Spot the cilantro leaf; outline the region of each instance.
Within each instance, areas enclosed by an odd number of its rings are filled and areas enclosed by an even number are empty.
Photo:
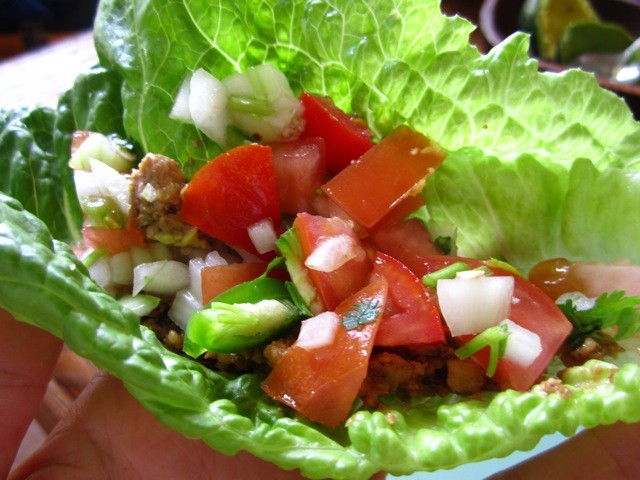
[[[614,342],[631,337],[640,330],[640,297],[632,296],[625,296],[624,291],[615,291],[610,293],[604,293],[588,304],[588,299],[579,293],[559,298],[557,304],[573,325],[573,330],[568,340],[570,346],[579,346],[588,336],[602,342]],[[611,327],[617,327],[616,335],[610,336],[604,335],[601,331]]]
[[[381,302],[376,298],[372,299],[368,298],[354,304],[352,309],[346,312],[343,316],[341,324],[347,330],[352,330],[368,323],[374,322],[380,313],[381,307]]]

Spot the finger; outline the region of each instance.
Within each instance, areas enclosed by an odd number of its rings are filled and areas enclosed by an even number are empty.
[[[582,480],[621,479],[640,479],[640,424],[631,424],[619,423],[611,426],[604,426],[584,431],[572,439],[551,450],[492,477],[491,480],[536,480],[542,478],[546,480],[565,480],[578,479]]]
[[[297,471],[284,471],[245,452],[232,456],[226,456],[213,450],[203,442],[189,439],[163,426],[132,397],[119,380],[102,373],[82,394],[71,409],[70,414],[59,423],[43,446],[13,472],[11,479],[16,480],[27,478],[66,479],[159,478],[192,478],[235,479],[258,478],[262,480],[279,479],[285,480],[302,478]]]
[[[6,478],[22,439],[40,405],[50,379],[62,346],[62,341],[45,331],[27,324],[14,320],[10,314],[0,308],[0,413],[0,453],[0,478]]]

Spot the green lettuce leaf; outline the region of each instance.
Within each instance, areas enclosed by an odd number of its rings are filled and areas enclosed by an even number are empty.
[[[192,127],[170,119],[169,112],[183,79],[200,66],[221,78],[265,61],[283,69],[295,91],[305,90],[330,96],[339,106],[363,116],[379,137],[403,122],[432,137],[449,150],[472,145],[507,162],[524,153],[569,166],[577,157],[590,158],[598,167],[610,165],[638,169],[640,164],[637,142],[640,130],[622,99],[600,88],[591,74],[575,70],[560,75],[537,73],[537,63],[528,57],[529,37],[518,33],[484,56],[468,43],[473,26],[461,17],[443,17],[437,0],[379,0],[373,4],[365,0],[340,0],[336,2],[252,0],[242,2],[194,0],[180,2],[107,0],[101,3],[96,24],[96,44],[103,65],[124,77],[125,128],[147,151],[162,152],[185,163],[202,163],[220,150],[211,142]]]
[[[625,257],[640,262],[633,246],[638,235],[640,129],[621,99],[599,88],[592,75],[572,70],[561,75],[537,73],[537,64],[528,57],[529,37],[518,33],[484,56],[468,43],[472,26],[463,19],[441,16],[437,0],[337,0],[333,2],[264,0],[226,1],[102,0],[96,21],[95,36],[101,66],[81,77],[63,97],[57,110],[37,109],[30,112],[3,112],[0,119],[0,190],[21,200],[0,196],[0,307],[63,338],[72,349],[123,380],[128,389],[166,425],[230,455],[243,448],[284,468],[298,468],[309,478],[364,479],[380,469],[396,474],[440,469],[532,448],[543,435],[558,431],[569,436],[579,428],[622,421],[640,421],[640,371],[635,357],[619,364],[595,362],[566,371],[561,389],[547,392],[538,386],[528,393],[506,392],[472,400],[454,396],[416,400],[412,405],[393,404],[382,412],[356,411],[346,426],[330,431],[306,421],[263,395],[257,375],[226,378],[164,348],[133,314],[93,284],[64,242],[76,238],[80,217],[66,164],[72,131],[79,128],[117,134],[138,144],[140,152],[157,152],[177,158],[189,172],[221,150],[192,127],[169,119],[169,111],[183,78],[200,66],[221,77],[267,61],[284,70],[296,92],[306,90],[331,96],[341,107],[365,117],[378,137],[403,122],[433,137],[450,152],[447,161],[430,180],[426,190],[432,221],[456,224],[460,249],[469,256],[502,256],[525,271],[539,259],[562,255],[577,259],[611,260]],[[36,295],[42,302],[25,302]]]
[[[141,326],[136,315],[95,285],[88,277],[84,266],[75,258],[67,245],[52,238],[45,225],[21,206],[15,199],[0,194],[0,246],[0,308],[8,309],[19,319],[48,330],[60,337],[75,351],[120,378],[131,392],[166,425],[191,438],[198,438],[227,455],[247,450],[286,469],[298,468],[308,478],[366,479],[381,469],[397,475],[423,470],[451,468],[464,463],[507,455],[517,449],[532,449],[543,435],[555,432],[571,435],[581,426],[589,427],[621,420],[629,422],[640,421],[640,366],[631,362],[620,367],[596,360],[568,370],[562,387],[546,391],[540,386],[527,393],[511,391],[485,395],[480,399],[467,399],[455,396],[418,399],[409,405],[390,403],[390,409],[377,412],[357,411],[345,426],[332,430],[319,427],[277,404],[260,390],[261,377],[253,374],[227,378],[165,348],[151,331]],[[48,301],[24,302],[34,296]]]
[[[437,173],[429,179],[425,193],[432,222],[456,225],[458,254],[475,258],[502,257],[525,274],[536,263],[544,259],[562,257],[577,260],[614,262],[624,260],[640,265],[640,253],[634,240],[640,235],[640,177],[638,173],[615,168],[599,171],[589,160],[577,159],[570,168],[541,162],[530,155],[523,155],[512,162],[502,162],[494,157],[485,157],[479,149],[469,148],[452,153]]]

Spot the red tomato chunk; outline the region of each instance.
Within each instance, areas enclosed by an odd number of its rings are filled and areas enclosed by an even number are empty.
[[[446,341],[445,331],[435,295],[431,292],[426,291],[419,278],[405,266],[397,260],[382,253],[378,252],[371,278],[385,277],[389,285],[389,294],[383,318],[375,339],[375,344],[379,346],[399,346],[417,344],[427,344],[442,343]]]
[[[511,273],[481,261],[472,259],[449,256],[435,256],[422,258],[422,267],[416,269],[415,273],[419,276],[436,271],[456,261],[463,261],[473,268],[484,265],[489,267],[495,275],[507,275],[514,276],[515,282],[514,291],[509,318],[518,325],[536,334],[540,337],[542,352],[531,365],[524,367],[504,358],[499,361],[493,380],[503,389],[509,388],[521,391],[525,391],[538,381],[552,359],[560,349],[571,332],[572,326],[570,322],[550,297],[523,277]],[[488,350],[484,349],[471,357],[486,369],[488,362]],[[474,337],[470,335],[457,339],[457,343],[464,343]]]
[[[279,196],[280,206],[282,213],[294,214],[312,211],[312,203],[316,195],[316,192],[326,180],[326,166],[325,143],[324,139],[316,137],[298,139],[294,141],[280,142],[271,144]]]
[[[301,101],[304,107],[305,128],[303,132],[303,137],[321,137],[326,141],[327,169],[332,174],[336,174],[346,167],[373,146],[369,129],[362,122],[358,121],[335,106],[332,100],[305,92],[301,96]]]
[[[397,128],[362,156],[359,160],[343,170],[322,187],[323,191],[360,224],[366,228],[373,227],[406,198],[414,194],[419,194],[424,180],[429,175],[441,164],[445,157],[444,151],[427,137],[405,126]]]
[[[377,301],[382,307],[375,320],[360,327],[348,330],[339,324],[333,343],[322,347],[308,350],[294,344],[278,362],[262,385],[265,392],[273,398],[289,406],[308,418],[329,427],[336,427],[348,417],[355,399],[366,376],[370,356],[387,295],[387,282],[382,277],[354,294],[339,305],[335,311],[341,318],[358,303],[369,300]]]
[[[197,171],[182,193],[183,203],[180,214],[182,219],[211,236],[219,239],[235,247],[239,247],[254,254],[258,253],[249,236],[247,229],[256,222],[269,218],[277,232],[280,228],[281,216],[275,171],[272,160],[271,147],[252,144],[232,149],[215,158]]]

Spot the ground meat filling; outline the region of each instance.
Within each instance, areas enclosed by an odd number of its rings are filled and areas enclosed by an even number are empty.
[[[203,246],[196,228],[185,223],[180,219],[179,214],[181,203],[181,192],[186,184],[186,178],[178,163],[172,159],[161,155],[148,153],[133,172],[131,178],[132,204],[136,225],[146,237],[168,245],[185,246],[191,245],[198,246]]]
[[[454,353],[454,347],[445,344],[441,345],[431,345],[375,349],[370,359],[368,373],[359,394],[365,405],[370,409],[380,408],[384,403],[384,396],[393,395],[402,401],[409,401],[416,396],[433,396],[454,393],[469,395],[482,391],[486,383],[486,377],[483,370],[472,361],[458,359]]]

